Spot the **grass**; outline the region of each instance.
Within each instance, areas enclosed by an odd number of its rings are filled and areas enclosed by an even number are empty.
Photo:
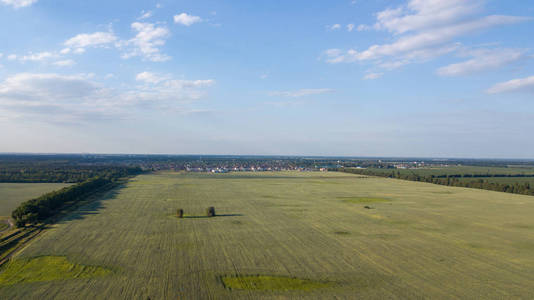
[[[0,231],[2,231],[8,228],[9,228],[9,226],[5,221],[5,219],[1,218],[0,219]]]
[[[307,291],[332,286],[332,283],[321,282],[296,278],[276,276],[257,275],[255,276],[224,276],[221,278],[224,285],[227,289],[262,291],[285,291],[294,290]]]
[[[10,216],[12,211],[22,202],[35,198],[41,195],[70,185],[71,184],[53,183],[0,183],[0,216]]]
[[[534,279],[534,197],[382,178],[366,178],[344,173],[281,172],[276,173],[195,174],[177,173],[161,173],[137,176],[122,187],[108,193],[100,200],[80,208],[46,231],[23,249],[14,259],[27,260],[42,256],[64,256],[71,262],[122,270],[105,276],[40,282],[28,282],[0,287],[0,295],[6,299],[148,299],[259,299],[263,298],[368,299],[531,299]],[[245,278],[252,274],[280,278],[291,278],[333,284],[327,288],[283,290],[227,289],[222,281],[223,276]],[[208,206],[214,206],[222,217],[179,219],[172,217],[180,207],[193,216],[204,215]],[[372,202],[373,209],[362,209],[363,205],[351,205],[342,201],[342,197],[391,199],[391,202]],[[260,286],[268,284],[264,281],[254,284]]]
[[[391,200],[383,198],[369,197],[338,197],[339,200],[340,198],[343,202],[348,203],[353,203],[357,204],[364,203],[372,203],[387,202],[391,201]]]
[[[40,282],[81,278],[91,278],[105,276],[111,274],[111,270],[96,266],[87,266],[73,263],[68,261],[66,257],[58,256],[42,256],[29,259],[17,259],[10,262],[3,268],[0,274],[0,286],[5,285],[12,285],[21,283]]]

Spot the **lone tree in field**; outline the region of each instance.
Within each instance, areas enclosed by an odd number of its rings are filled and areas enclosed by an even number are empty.
[[[214,207],[209,207],[206,211],[207,216],[210,217],[214,217],[215,215],[215,211]]]
[[[177,217],[179,218],[183,218],[184,213],[183,209],[178,209],[177,212]]]

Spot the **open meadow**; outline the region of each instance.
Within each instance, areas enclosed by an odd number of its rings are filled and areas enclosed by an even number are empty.
[[[216,174],[184,173],[160,173],[137,176],[124,185],[109,192],[104,197],[77,210],[37,237],[0,271],[0,295],[7,299],[247,299],[280,298],[445,299],[534,299],[534,197],[519,195],[333,172],[263,172]],[[215,207],[217,217],[204,217],[208,206]],[[182,208],[186,214],[182,220],[176,217],[176,210]]]

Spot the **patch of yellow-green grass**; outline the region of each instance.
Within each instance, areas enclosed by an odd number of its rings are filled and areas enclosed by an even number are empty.
[[[331,286],[332,282],[323,282],[289,277],[260,275],[253,275],[249,276],[224,276],[221,278],[224,285],[227,289],[244,290],[252,290],[275,291],[285,291],[294,290],[307,291]]]
[[[343,202],[350,203],[360,204],[363,203],[373,203],[386,202],[390,202],[390,200],[385,198],[373,197],[338,197],[339,200],[340,198]]]
[[[80,278],[88,278],[99,277],[107,275],[113,272],[107,268],[96,266],[89,266],[77,264],[68,261],[66,257],[60,256],[41,256],[28,259],[15,259],[7,264],[0,273],[0,286],[4,286],[28,282],[40,282]]]

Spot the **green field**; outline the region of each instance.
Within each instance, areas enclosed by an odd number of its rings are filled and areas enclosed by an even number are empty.
[[[164,173],[138,176],[121,188],[113,190],[100,200],[83,207],[35,239],[0,272],[0,295],[7,299],[232,299],[292,298],[433,299],[534,299],[534,197],[382,178],[364,177],[343,173],[287,173],[249,173],[207,174]],[[208,206],[214,206],[219,216],[212,218],[201,217]],[[179,219],[174,216],[177,208],[184,209],[189,218]],[[57,274],[63,268],[80,271],[66,272],[61,281]],[[16,267],[30,264],[27,268]]]
[[[12,211],[22,202],[35,198],[41,195],[70,185],[71,184],[53,183],[0,183],[0,216],[10,216]]]

